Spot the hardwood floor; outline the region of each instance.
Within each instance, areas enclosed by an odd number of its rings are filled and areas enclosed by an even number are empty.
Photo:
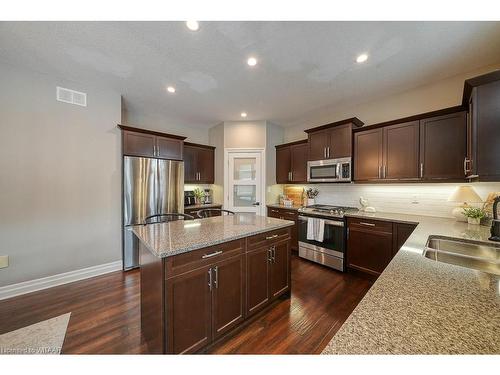
[[[141,336],[140,319],[140,275],[138,271],[125,272],[117,272],[5,300],[0,302],[0,334],[69,312],[71,316],[62,352],[67,354],[84,353],[147,353],[147,347]],[[251,353],[255,354],[320,353],[374,282],[370,279],[353,273],[340,273],[293,256],[292,261],[292,299],[281,300],[269,310],[263,313],[233,336],[212,347],[208,353]]]

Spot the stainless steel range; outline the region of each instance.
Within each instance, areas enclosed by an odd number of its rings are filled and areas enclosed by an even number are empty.
[[[327,205],[314,205],[306,207],[299,208],[299,256],[306,259],[322,264],[340,271],[345,271],[346,229],[344,215],[348,212],[357,212],[358,208]],[[323,241],[308,239],[308,227],[309,221],[314,219],[324,220]]]

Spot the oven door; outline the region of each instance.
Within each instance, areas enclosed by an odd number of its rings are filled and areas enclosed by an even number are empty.
[[[325,219],[324,238],[323,242],[307,239],[307,217],[301,215],[298,220],[299,230],[299,247],[301,242],[304,247],[333,256],[340,258],[344,258],[345,246],[345,230],[344,221],[331,220]]]

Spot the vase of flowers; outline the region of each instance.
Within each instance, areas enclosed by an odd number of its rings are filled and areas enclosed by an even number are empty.
[[[195,188],[193,191],[193,192],[195,199],[195,203],[198,204],[203,204],[203,200],[205,196],[205,194],[203,190],[199,188]]]
[[[482,208],[474,207],[465,207],[463,211],[465,217],[467,217],[468,224],[479,225],[482,218],[485,217],[485,212]]]
[[[309,189],[304,189],[304,194],[306,198],[305,201],[305,205],[307,206],[314,205],[315,203],[315,198],[319,193],[319,191],[317,189],[313,188],[307,188]]]

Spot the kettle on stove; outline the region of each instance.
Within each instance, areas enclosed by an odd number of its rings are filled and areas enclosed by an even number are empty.
[[[493,206],[493,217],[491,229],[491,236],[488,240],[495,241],[499,241],[500,243],[500,220],[498,217],[498,213],[497,208],[498,204],[500,201],[500,196],[499,196],[495,198]]]

